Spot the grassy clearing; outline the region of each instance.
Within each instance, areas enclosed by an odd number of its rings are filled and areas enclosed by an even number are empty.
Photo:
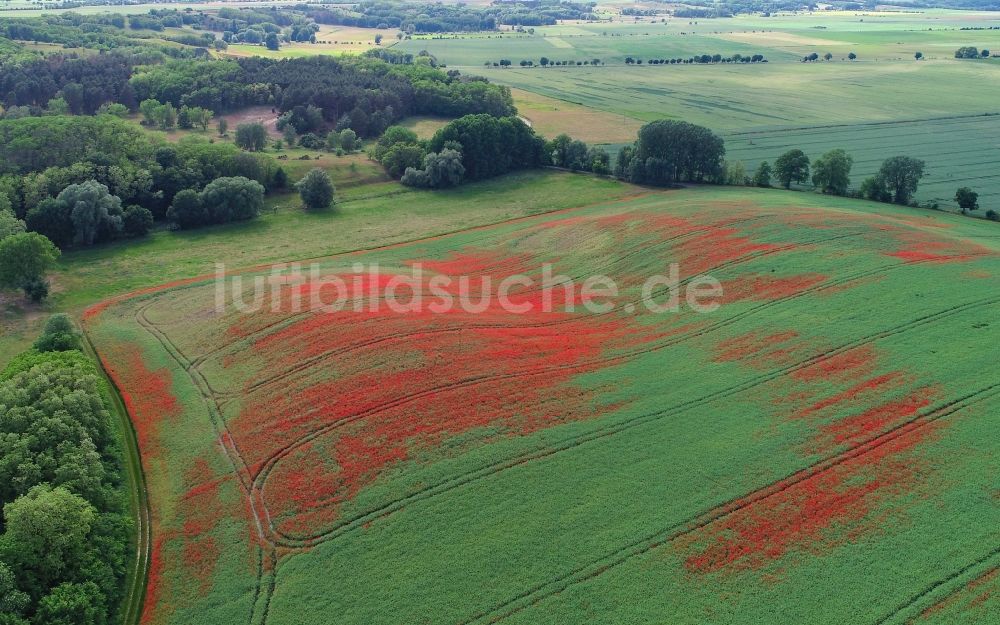
[[[336,610],[340,622],[651,622],[669,613],[673,623],[761,623],[772,619],[776,605],[788,621],[824,624],[905,620],[932,608],[969,579],[987,579],[975,594],[959,593],[936,622],[986,622],[1000,607],[989,572],[997,563],[996,437],[990,436],[1000,402],[992,355],[981,346],[998,340],[1000,245],[993,223],[843,199],[754,189],[700,188],[651,194],[325,261],[325,275],[349,274],[354,261],[378,262],[387,272],[419,260],[432,274],[537,275],[541,262],[554,262],[556,273],[580,279],[598,273],[613,277],[621,290],[610,312],[398,314],[386,311],[317,315],[263,307],[257,313],[215,315],[213,284],[181,286],[118,303],[88,318],[88,331],[122,389],[141,399],[132,408],[148,473],[157,533],[147,618],[159,623],[313,622]],[[623,305],[638,300],[644,279],[677,261],[684,280],[705,272],[721,281],[725,294],[717,312],[657,314]],[[514,301],[536,300],[531,287],[514,291]],[[240,480],[250,488],[253,506],[246,506]]]
[[[427,116],[413,116],[403,120],[398,124],[415,132],[420,139],[429,139],[441,128],[448,124],[451,119]]]

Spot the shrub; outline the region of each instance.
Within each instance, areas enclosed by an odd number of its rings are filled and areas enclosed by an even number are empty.
[[[80,337],[68,315],[60,312],[49,317],[41,334],[34,343],[33,347],[40,352],[57,352],[79,350],[81,346]]]
[[[332,182],[327,172],[320,168],[314,168],[305,175],[296,185],[304,205],[309,209],[315,210],[328,208],[333,203],[335,190]]]

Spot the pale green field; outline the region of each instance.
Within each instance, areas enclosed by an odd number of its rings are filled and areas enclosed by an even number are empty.
[[[438,58],[439,62],[450,65],[474,67],[505,58],[517,65],[521,60],[531,60],[537,63],[541,57],[562,61],[578,61],[599,59],[608,64],[623,64],[627,56],[643,59],[656,58],[685,58],[695,55],[719,53],[728,56],[738,53],[743,55],[764,54],[768,59],[798,60],[798,55],[767,49],[763,46],[723,40],[709,36],[654,33],[646,35],[644,31],[621,36],[605,36],[593,33],[582,35],[563,35],[524,37],[494,35],[490,37],[460,35],[449,38],[425,38],[401,41],[394,49],[415,53],[425,49]]]
[[[898,154],[924,159],[927,165],[916,196],[918,200],[958,208],[953,199],[957,187],[967,186],[979,193],[981,210],[1000,209],[1000,178],[997,174],[1000,161],[1000,116],[979,116],[947,119],[784,130],[766,132],[739,132],[726,135],[727,161],[743,161],[749,173],[754,171],[763,159],[772,162],[788,149],[800,148],[813,159],[829,149],[844,148],[855,159],[851,177],[852,186],[859,187],[864,178],[875,174],[884,159]]]
[[[728,131],[940,117],[1000,111],[996,89],[987,86],[1000,84],[1000,63],[950,60],[946,61],[866,62],[844,62],[749,65],[600,67],[545,68],[492,70],[483,72],[490,80],[593,108],[649,121],[664,118],[682,119],[721,131]]]

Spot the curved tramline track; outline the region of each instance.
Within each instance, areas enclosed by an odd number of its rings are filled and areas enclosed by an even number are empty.
[[[503,230],[476,228],[450,238],[382,249],[378,262],[397,268],[429,256],[441,272],[467,264],[488,275],[536,271],[552,239],[572,240],[577,254],[556,255],[555,272],[576,281],[600,271],[625,282],[630,290],[602,312],[528,316],[470,316],[408,322],[379,315],[317,322],[306,312],[260,314],[244,324],[238,316],[226,316],[202,333],[185,336],[185,306],[204,312],[210,285],[188,282],[179,301],[170,290],[121,301],[89,331],[98,349],[108,346],[116,384],[131,383],[114,361],[130,350],[156,355],[156,375],[169,375],[183,395],[185,430],[158,432],[163,441],[204,427],[205,453],[222,452],[225,465],[181,483],[194,494],[218,480],[239,497],[240,505],[213,503],[224,522],[189,535],[182,513],[161,522],[172,559],[155,576],[170,575],[147,608],[161,622],[200,622],[199,606],[237,604],[249,625],[283,622],[292,606],[314,609],[300,594],[303,569],[322,589],[345,587],[329,599],[342,603],[346,622],[411,622],[419,618],[470,625],[491,622],[548,619],[581,592],[631,576],[651,574],[644,555],[665,552],[688,568],[687,579],[766,565],[725,558],[733,532],[763,510],[781,508],[820,485],[858,479],[901,453],[921,454],[956,423],[974,423],[1000,401],[1000,382],[976,380],[951,381],[947,355],[940,380],[925,369],[935,360],[916,346],[938,349],[949,328],[981,328],[986,338],[1000,295],[988,278],[997,266],[997,253],[945,232],[910,225],[908,216],[853,215],[845,208],[813,215],[742,206],[729,215],[686,207],[654,230],[637,226],[657,213],[657,204],[646,197],[636,206],[623,202],[535,217]],[[316,568],[368,545],[363,569],[412,566],[394,560],[409,552],[435,558],[418,532],[393,529],[444,515],[446,522],[429,534],[444,552],[465,526],[459,513],[485,493],[500,497],[524,476],[527,485],[561,467],[584,466],[614,449],[650,459],[668,449],[674,432],[689,436],[707,418],[709,442],[738,405],[765,428],[798,419],[765,444],[749,441],[748,475],[723,485],[719,469],[690,467],[695,482],[718,485],[698,501],[659,512],[649,507],[631,535],[623,534],[501,584],[479,596],[442,595],[440,613],[433,598],[413,609],[403,600],[366,607],[340,569]],[[638,274],[676,254],[704,254],[676,285],[682,289],[700,275],[717,273],[734,293],[712,317],[639,315]],[[203,580],[200,600],[187,580],[188,547],[235,525],[245,525],[248,560],[229,600]],[[901,623],[996,567],[996,551],[982,548],[897,597],[896,609],[860,622]],[[849,314],[854,288],[871,294],[883,287],[914,304],[895,303],[881,318],[869,302],[856,323],[813,328],[829,301],[835,316]],[[352,384],[396,373],[393,357],[415,373],[406,384],[391,379],[364,401],[308,404],[311,391],[354,398]],[[656,370],[666,389],[632,405],[629,393],[649,382],[627,376]],[[436,424],[464,401],[492,421]],[[436,370],[416,356],[428,344],[424,358],[456,348],[456,364]],[[512,542],[509,567],[530,556],[528,537]],[[682,383],[701,367],[710,374],[686,391],[668,390],[672,380]],[[572,358],[548,358],[550,342],[575,346]],[[498,340],[512,360],[491,365],[492,343]],[[360,456],[341,460],[340,445],[360,445]],[[780,465],[767,466],[768,449],[786,449]],[[396,541],[384,551],[369,542],[382,534]],[[913,371],[896,353],[917,353]],[[509,397],[510,412],[488,412]],[[656,300],[672,290],[659,286],[649,297]],[[890,482],[888,496],[910,485]],[[544,500],[538,514],[558,514]],[[433,558],[412,571],[433,570]],[[538,293],[537,282],[517,295]],[[966,281],[982,290],[954,288]],[[119,327],[127,342],[114,343]],[[745,289],[758,285],[766,296]]]

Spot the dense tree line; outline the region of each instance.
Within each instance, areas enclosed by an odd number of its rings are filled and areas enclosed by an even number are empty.
[[[349,10],[341,8],[319,8],[312,5],[300,5],[294,9],[305,11],[305,15],[319,23],[374,28],[397,28],[410,33],[471,32],[496,29],[498,24],[518,26],[535,26],[556,24],[557,20],[574,19],[596,19],[593,10],[595,3],[579,3],[560,0],[535,0],[528,2],[498,2],[482,7],[475,6],[425,3],[421,4],[380,0],[364,0]]]
[[[33,349],[13,360],[0,375],[0,503],[2,510],[0,541],[0,622],[9,625],[102,625],[114,620],[122,597],[131,525],[123,492],[120,445],[112,428],[106,389],[93,363],[80,350],[79,338],[65,314],[51,317]]]
[[[35,17],[0,18],[0,36],[15,40],[61,44],[67,48],[85,48],[103,51],[124,50],[154,52],[164,56],[192,57],[200,53],[195,48],[166,46],[151,40],[153,36],[126,28],[126,17],[119,13],[100,13],[82,14],[69,11]],[[144,20],[142,16],[131,16],[130,20]]]
[[[865,179],[856,191],[850,188],[850,176],[854,161],[843,149],[834,149],[825,153],[812,162],[802,150],[792,149],[777,158],[773,166],[763,161],[752,176],[747,176],[741,163],[725,163],[722,179],[726,184],[770,187],[773,177],[784,189],[790,189],[793,183],[802,184],[810,182],[815,190],[827,194],[858,197],[874,201],[913,206],[919,182],[924,175],[925,161],[903,155],[895,156],[884,160],[876,174]],[[966,187],[957,189],[954,199],[963,212],[978,209],[978,193]]]
[[[431,140],[422,141],[410,130],[397,126],[390,127],[373,147],[369,155],[381,163],[389,174],[409,186],[435,188],[456,186],[467,179],[472,180],[496,176],[513,170],[551,165],[577,171],[586,171],[602,174],[610,173],[610,157],[602,148],[588,146],[563,134],[548,143],[521,120],[513,117],[499,118],[483,115],[471,115],[453,121],[438,131]]]
[[[964,46],[956,50],[953,57],[960,59],[967,59],[988,58],[990,55],[990,50],[986,49],[981,50],[974,46]]]
[[[152,217],[164,218],[177,193],[188,188],[197,192],[216,179],[242,177],[267,190],[285,187],[285,172],[271,159],[247,153],[228,143],[212,143],[198,137],[188,137],[172,145],[156,141],[128,122],[108,115],[92,117],[58,116],[0,121],[0,197],[16,217],[25,221],[29,230],[42,233],[61,248],[87,245],[126,236],[140,236],[148,230]],[[204,223],[217,223],[221,220],[214,216]],[[92,222],[101,224],[95,228],[86,225]]]
[[[478,180],[503,174],[513,170],[537,167],[545,163],[545,140],[534,133],[530,127],[517,117],[498,117],[482,114],[464,116],[451,122],[437,131],[428,144],[429,151],[437,153],[449,147],[461,152],[464,175],[468,180]]]
[[[6,106],[43,106],[58,95],[65,100],[71,113],[78,114],[93,114],[106,102],[120,102],[133,109],[137,101],[131,92],[128,80],[137,60],[135,56],[117,53],[111,53],[83,58],[59,55],[35,58],[22,63],[0,64],[0,100]]]

